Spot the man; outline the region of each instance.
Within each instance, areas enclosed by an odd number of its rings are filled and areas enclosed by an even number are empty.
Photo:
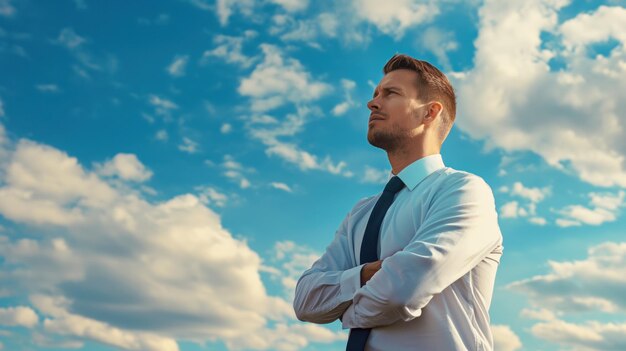
[[[494,350],[488,312],[491,300],[496,271],[502,252],[502,238],[498,224],[493,195],[489,186],[478,176],[444,166],[439,150],[455,120],[456,104],[453,88],[443,73],[429,63],[403,55],[394,55],[383,68],[384,76],[374,91],[373,99],[367,105],[371,112],[368,127],[368,141],[374,146],[385,150],[392,168],[392,176],[383,193],[358,202],[344,220],[324,254],[299,280],[295,291],[294,308],[299,320],[317,323],[328,323],[340,318],[344,329],[351,328],[347,350],[422,350],[427,351]]]

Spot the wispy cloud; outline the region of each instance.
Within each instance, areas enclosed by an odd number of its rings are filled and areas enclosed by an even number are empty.
[[[389,169],[383,170],[377,169],[366,165],[362,179],[363,183],[367,183],[384,184],[388,182],[390,173],[391,172]]]
[[[276,189],[278,189],[286,192],[291,193],[292,191],[291,187],[284,183],[280,182],[271,182],[270,185],[271,186]]]
[[[16,14],[16,10],[15,8],[12,4],[12,0],[0,0],[0,16],[8,17],[12,17]]]
[[[86,39],[79,35],[71,28],[65,28],[61,30],[61,31],[56,40],[56,44],[57,43],[66,47],[69,49],[75,49],[81,45],[86,42]]]
[[[36,326],[39,322],[39,318],[33,309],[29,307],[23,306],[18,306],[16,307],[0,308],[0,325],[7,326],[21,326],[29,328]]]
[[[309,0],[271,0],[269,1],[273,3],[279,5],[284,9],[289,12],[296,12],[304,10],[309,6]]]
[[[59,87],[55,84],[39,84],[35,86],[38,91],[44,92],[55,93],[60,91]]]
[[[216,46],[213,49],[204,51],[200,62],[204,64],[208,63],[211,58],[218,58],[223,60],[228,63],[232,64],[239,65],[243,68],[248,68],[258,59],[255,57],[246,56],[243,52],[243,45],[245,41],[255,37],[257,33],[251,30],[245,31],[243,36],[239,37],[230,36],[219,34],[214,36],[213,41]]]
[[[417,49],[425,49],[433,53],[436,57],[438,61],[442,66],[444,70],[448,71],[453,70],[448,55],[449,52],[457,50],[459,45],[457,41],[454,38],[454,33],[449,31],[444,31],[436,27],[428,27],[422,34],[420,38],[416,42]]]
[[[396,38],[400,38],[408,28],[421,24],[427,23],[433,20],[439,13],[439,8],[432,2],[419,2],[408,0],[394,0],[383,2],[375,0],[352,0],[352,5],[355,15],[365,21],[375,26],[382,32],[389,35],[393,35]]]
[[[282,50],[275,46],[267,44],[261,44],[261,48],[264,54],[264,60],[256,66],[250,75],[242,80],[237,90],[242,96],[251,97],[251,109],[255,112],[265,112],[279,107],[289,102],[297,104],[315,101],[331,90],[330,84],[315,80],[299,61],[284,56]]]
[[[264,115],[250,120],[247,126],[253,138],[257,139],[267,146],[265,152],[268,156],[276,156],[287,162],[295,165],[303,171],[314,170],[322,170],[330,173],[347,177],[352,177],[353,173],[347,169],[347,163],[343,161],[333,161],[329,155],[321,159],[315,155],[298,147],[295,143],[281,140],[281,138],[292,137],[302,131],[306,117],[311,111],[306,108],[299,108],[297,114],[288,114],[282,122],[279,122],[271,116]]]
[[[244,167],[241,163],[237,162],[232,155],[226,155],[223,156],[223,161],[220,166],[224,169],[223,175],[230,179],[238,184],[241,189],[247,189],[252,185],[248,178],[243,174],[249,173],[253,173],[255,170],[252,168],[248,168]]]
[[[220,128],[220,132],[223,134],[229,134],[232,130],[232,125],[228,123],[223,123]]]
[[[77,63],[71,66],[76,74],[87,79],[92,78],[88,71],[93,72],[105,72],[111,74],[116,73],[118,66],[118,61],[115,55],[108,53],[103,53],[93,54],[88,48],[90,41],[75,32],[73,28],[67,27],[62,29],[58,37],[51,43],[65,47],[75,59]]]
[[[592,225],[601,225],[602,223],[614,221],[616,220],[619,209],[624,206],[626,194],[623,190],[615,194],[599,193],[589,193],[590,201],[588,207],[580,205],[570,205],[556,212],[562,216],[556,220],[556,224],[562,227],[579,226],[583,224]]]
[[[101,164],[96,164],[97,173],[102,176],[109,177],[118,177],[123,180],[139,182],[143,182],[151,178],[152,172],[139,161],[136,155],[133,154],[119,153],[109,160]]]
[[[198,197],[200,201],[204,204],[208,206],[214,205],[218,207],[224,207],[229,199],[227,195],[210,186],[202,186],[195,188],[198,192]]]
[[[344,90],[344,101],[336,105],[332,110],[332,114],[336,116],[340,116],[345,114],[351,107],[355,106],[354,102],[351,95],[352,90],[356,87],[356,83],[354,81],[346,79],[342,79],[341,84]]]
[[[494,350],[503,351],[516,351],[521,349],[523,345],[518,335],[513,332],[509,326],[505,325],[491,325],[491,329],[493,334],[494,346]]]
[[[176,77],[181,77],[185,75],[185,69],[189,59],[189,55],[177,55],[170,64],[166,69],[166,70],[171,76]]]
[[[195,153],[199,152],[199,146],[198,142],[195,141],[188,137],[183,137],[182,141],[183,142],[178,145],[178,149],[181,151],[192,154]]]
[[[519,181],[514,183],[511,187],[503,186],[498,191],[502,193],[507,193],[512,197],[521,198],[525,202],[521,202],[516,200],[510,201],[501,206],[500,211],[501,218],[527,218],[530,223],[537,225],[543,225],[547,224],[547,220],[543,217],[537,215],[537,204],[541,202],[547,197],[551,195],[551,187],[545,187],[541,188],[533,187],[526,187]]]
[[[155,95],[150,95],[148,98],[148,103],[153,106],[155,114],[162,116],[167,119],[171,118],[171,112],[179,108],[177,104],[170,100],[166,98]]]

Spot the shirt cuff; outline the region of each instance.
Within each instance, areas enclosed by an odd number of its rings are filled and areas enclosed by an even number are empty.
[[[361,279],[361,271],[364,264],[349,269],[342,272],[340,279],[340,295],[341,301],[347,301],[352,300],[356,292],[362,286],[360,285]]]
[[[354,304],[351,304],[344,312],[342,316],[341,323],[342,321],[342,329],[347,329],[356,328],[358,324],[357,325],[356,319],[357,317],[355,311]]]

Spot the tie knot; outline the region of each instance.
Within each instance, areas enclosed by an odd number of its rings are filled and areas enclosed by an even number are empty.
[[[393,176],[388,182],[385,187],[383,191],[386,192],[396,193],[400,191],[405,185],[399,177],[395,176]]]

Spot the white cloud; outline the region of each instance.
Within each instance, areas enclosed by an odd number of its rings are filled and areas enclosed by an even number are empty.
[[[267,44],[261,44],[261,48],[264,54],[264,61],[257,65],[249,77],[242,79],[238,89],[239,94],[250,97],[252,101],[251,108],[253,112],[264,112],[281,106],[289,102],[296,104],[300,104],[317,100],[332,89],[329,85],[320,81],[316,81],[312,78],[310,73],[306,71],[300,62],[294,59],[286,57],[278,47]]]
[[[508,288],[526,293],[534,306],[542,307],[555,313],[568,312],[595,311],[599,310],[608,313],[614,313],[618,311],[626,312],[626,296],[617,292],[626,290],[626,273],[624,269],[626,261],[626,243],[606,242],[588,249],[588,258],[582,260],[561,262],[549,261],[550,272],[544,275],[540,275],[512,283]]]
[[[612,38],[616,38],[623,43],[626,42],[626,34],[623,28],[623,24],[626,20],[626,9],[622,7],[618,7],[600,6],[594,13],[581,13],[573,19],[566,22],[561,26],[560,30],[563,35],[563,42],[567,49],[571,51],[585,51],[588,44],[592,43],[605,42]]]
[[[626,53],[626,38],[622,29],[626,13],[625,8],[602,6],[590,13],[582,13],[562,24],[558,23],[559,11],[569,3],[565,0],[505,1],[486,1],[480,12],[479,36],[475,42],[476,50],[473,69],[458,76],[456,80],[460,108],[458,126],[472,137],[486,140],[488,147],[499,147],[509,151],[529,150],[543,157],[551,166],[575,174],[583,180],[598,186],[626,185],[624,133],[622,113],[626,108],[626,70],[622,68]],[[608,55],[590,55],[587,50],[591,45],[604,41],[610,37],[620,42]],[[563,68],[554,69],[549,66],[552,59],[558,59],[566,63]],[[542,41],[542,32],[551,34],[549,41]]]
[[[526,187],[520,182],[515,182],[510,190],[510,195],[518,196],[526,199],[534,203],[540,202],[544,199],[551,194],[551,189],[548,187],[542,188],[538,188]]]
[[[1,117],[5,116],[4,103],[1,98],[0,101],[0,117]]]
[[[271,2],[281,6],[283,8],[287,11],[290,12],[295,12],[304,10],[308,7],[309,3],[309,0],[270,0]]]
[[[38,310],[52,318],[46,318],[43,323],[46,331],[50,333],[90,339],[101,343],[118,347],[123,349],[130,350],[165,351],[179,351],[177,343],[174,339],[160,336],[154,333],[140,332],[132,332],[114,327],[106,323],[79,315],[70,313],[68,310],[69,301],[61,297],[52,297],[44,295],[33,295],[31,300]]]
[[[616,218],[615,214],[602,208],[598,208],[590,209],[583,206],[577,205],[570,205],[559,212],[563,215],[572,218],[568,220],[577,221],[585,224],[594,225],[599,225],[605,222],[610,222],[615,220]]]
[[[292,191],[292,190],[287,184],[280,182],[271,182],[270,184],[273,188],[281,190],[287,192],[291,193]]]
[[[0,325],[9,326],[21,326],[30,328],[36,326],[38,323],[39,319],[35,311],[28,307],[22,306],[14,307],[0,308]]]
[[[59,92],[59,87],[55,84],[40,84],[36,85],[36,87],[39,91],[44,92],[49,92],[54,93]]]
[[[439,10],[433,2],[423,2],[411,0],[390,0],[383,2],[375,0],[352,0],[352,5],[355,15],[377,27],[382,32],[392,36],[398,40],[408,28],[431,21],[439,14]]]
[[[363,183],[367,183],[384,184],[388,182],[390,173],[390,169],[382,170],[376,169],[366,165],[364,175],[362,179]]]
[[[563,219],[562,218],[558,218],[555,222],[558,226],[563,227],[567,227],[580,226],[582,225],[579,221]]]
[[[166,130],[162,129],[162,130],[157,131],[155,135],[155,138],[160,141],[167,141],[169,137],[169,136]]]
[[[221,165],[224,170],[223,174],[228,178],[238,183],[241,189],[246,189],[250,187],[251,183],[243,173],[251,173],[255,171],[253,168],[246,168],[240,163],[235,160],[233,156],[227,154],[223,156],[223,161]]]
[[[601,208],[612,211],[616,210],[624,205],[624,201],[626,193],[624,191],[620,191],[615,194],[611,194],[603,193],[605,194],[597,193],[590,193],[589,195],[591,199],[590,204],[591,205],[597,208]]]
[[[507,193],[513,196],[524,199],[526,203],[521,203],[517,201],[510,201],[501,206],[500,211],[501,218],[515,218],[522,217],[527,218],[529,223],[542,226],[547,224],[547,220],[544,218],[536,215],[536,211],[537,203],[542,201],[551,194],[551,187],[538,188],[526,187],[520,182],[515,182],[512,187],[504,186],[500,187],[499,191],[503,193]]]
[[[522,345],[521,341],[517,335],[511,330],[509,326],[505,325],[492,325],[491,328],[493,333],[494,345],[494,350],[501,351],[515,351],[521,349]]]
[[[84,171],[75,159],[56,149],[26,140],[20,140],[17,145],[3,171],[5,186],[0,188],[0,212],[9,220],[32,223],[44,224],[66,225],[80,222],[83,218],[83,207],[108,204],[115,198],[115,191],[108,185],[98,180],[97,176]]]
[[[626,324],[622,323],[603,323],[596,321],[589,321],[582,323],[573,323],[560,320],[551,321],[535,324],[531,330],[532,334],[537,338],[549,341],[563,346],[572,347],[576,350],[586,351],[601,350],[619,350],[626,349]]]
[[[333,107],[332,111],[331,111],[333,115],[338,116],[345,114],[347,112],[351,105],[349,102],[345,101],[338,104]]]
[[[62,45],[70,49],[74,49],[86,42],[86,39],[80,36],[71,28],[63,28],[60,33],[56,40],[57,43]]]
[[[224,123],[220,128],[220,132],[223,134],[227,134],[231,132],[232,130],[232,125],[228,123]]]
[[[591,199],[589,208],[581,205],[570,205],[558,211],[562,217],[557,220],[557,225],[564,227],[583,224],[592,225],[600,225],[606,222],[616,221],[619,209],[625,204],[626,192],[622,191],[615,194],[610,194],[590,193],[589,196]]]
[[[220,192],[214,188],[209,186],[196,187],[196,189],[199,193],[198,195],[199,199],[203,204],[207,205],[211,205],[213,204],[218,207],[224,207],[228,200],[228,196],[225,194]]]
[[[156,95],[149,95],[148,103],[153,106],[155,114],[162,116],[168,120],[171,116],[171,112],[179,108],[177,104],[172,101],[165,98],[160,97]]]
[[[103,176],[115,176],[125,180],[140,182],[145,181],[151,178],[152,172],[143,165],[134,154],[119,153],[112,159],[102,164],[97,164],[97,173]]]
[[[557,315],[552,311],[548,309],[544,308],[538,309],[530,309],[526,308],[521,311],[520,315],[527,318],[532,319],[534,319],[544,321],[551,321],[557,319]]]
[[[622,293],[626,287],[625,270],[626,264],[626,243],[606,242],[588,249],[588,255],[585,259],[561,262],[548,261],[550,272],[510,284],[507,288],[525,293],[534,308],[522,310],[521,316],[538,320],[530,329],[534,337],[577,350],[594,350],[623,349],[626,345],[626,324],[613,322],[606,323],[590,320],[580,322],[580,318],[573,318],[576,322],[567,321],[567,316],[575,313],[588,312],[610,314],[609,320],[615,320],[614,316],[622,316],[626,309],[626,299]]]
[[[214,49],[204,51],[201,59],[201,63],[206,64],[211,56],[222,59],[227,63],[240,65],[243,68],[248,68],[256,61],[257,57],[250,57],[243,54],[243,43],[248,39],[254,38],[257,34],[257,33],[251,30],[247,30],[242,37],[229,36],[220,34],[214,36],[213,41],[216,46]]]
[[[448,71],[452,69],[448,56],[448,52],[455,51],[458,47],[458,43],[454,38],[454,33],[441,30],[436,27],[430,27],[423,31],[422,35],[416,43],[418,49],[425,49],[433,53],[444,70]]]
[[[295,242],[287,240],[275,243],[271,256],[271,266],[266,271],[271,274],[274,280],[279,280],[283,288],[284,295],[288,300],[293,301],[297,281],[302,273],[311,267],[314,262],[322,255],[308,247],[296,244]]]
[[[180,77],[185,75],[185,69],[189,59],[189,55],[178,55],[176,56],[175,56],[171,64],[166,69],[169,74],[174,77]]]
[[[542,226],[547,224],[547,220],[545,218],[541,217],[531,217],[527,220],[529,220],[529,222],[533,224]]]
[[[244,169],[243,168],[242,164],[236,161],[233,156],[227,154],[223,156],[223,160],[222,166],[227,169],[231,170],[235,170],[239,171]]]
[[[234,350],[249,349],[265,350],[288,351],[298,351],[304,348],[309,344],[310,340],[315,340],[322,343],[332,343],[338,341],[347,341],[347,334],[344,332],[334,332],[319,325],[311,324],[300,324],[290,325],[278,323],[273,330],[259,332],[251,334],[239,339],[231,339],[226,344],[229,348]]]
[[[307,116],[311,110],[307,108],[298,108],[298,114],[288,114],[283,121],[279,122],[272,117],[259,119],[261,123],[257,123],[258,119],[251,119],[247,127],[250,131],[252,137],[260,141],[267,146],[265,151],[268,156],[276,156],[287,162],[295,165],[303,171],[314,170],[320,170],[347,177],[352,177],[353,173],[347,169],[347,164],[343,161],[335,162],[328,155],[320,161],[318,157],[300,148],[295,144],[290,142],[286,142],[279,139],[285,137],[291,137],[302,131]]]
[[[11,17],[15,15],[16,11],[15,7],[11,4],[12,0],[0,0],[0,16],[9,17]]]
[[[129,350],[168,351],[178,350],[177,339],[194,340],[199,342],[220,340],[236,349],[240,344],[255,349],[297,350],[312,341],[326,343],[346,338],[345,334],[332,332],[320,326],[305,326],[297,322],[287,299],[268,295],[260,277],[261,259],[243,240],[234,238],[221,224],[219,215],[202,203],[202,195],[183,194],[160,202],[150,202],[136,192],[129,192],[95,173],[84,169],[74,158],[59,150],[27,140],[22,140],[8,149],[8,162],[1,165],[0,213],[5,219],[23,224],[27,231],[32,225],[51,224],[37,227],[34,239],[0,236],[1,277],[2,286],[11,286],[10,296],[28,296],[31,304],[44,321],[41,333],[70,340],[89,340]],[[36,324],[36,314],[21,310],[3,308],[0,313],[3,323]],[[42,201],[64,213],[79,213],[81,221],[53,220],[42,215],[41,206]],[[289,279],[300,267],[298,258],[284,263]],[[206,200],[223,201],[223,193],[206,191]],[[22,193],[21,204],[5,194]]]
[[[183,137],[182,143],[178,145],[178,149],[181,151],[192,154],[195,153],[199,152],[199,148],[198,150],[199,145],[197,142],[187,137]]]
[[[528,213],[524,208],[520,207],[518,202],[516,201],[512,201],[505,203],[500,209],[500,216],[503,218],[512,218],[525,217],[529,214]]]
[[[356,86],[356,82],[346,79],[342,79],[341,82],[345,94],[344,101],[336,105],[332,110],[332,115],[339,116],[345,114],[350,107],[356,106],[351,96],[351,92]]]
[[[243,15],[248,16],[252,15],[255,4],[254,0],[216,0],[216,12],[218,16],[219,21],[222,26],[226,26],[230,18],[234,11],[240,11]],[[198,3],[202,0],[192,0],[193,3]]]

